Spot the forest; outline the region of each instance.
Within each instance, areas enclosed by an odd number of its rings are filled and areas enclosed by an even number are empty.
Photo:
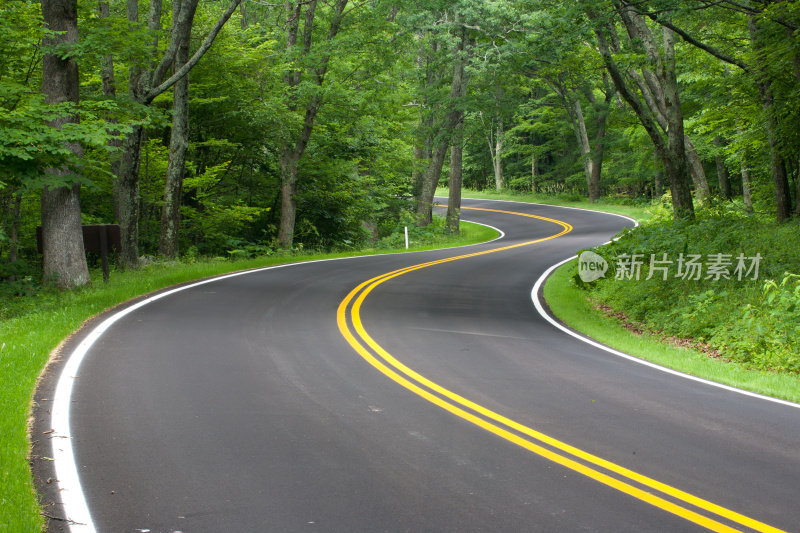
[[[665,205],[676,220],[693,220],[697,210],[719,205],[783,222],[799,215],[800,136],[797,127],[800,98],[800,5],[791,1],[584,0],[577,2],[513,0],[438,2],[311,0],[294,2],[165,0],[139,1],[7,0],[0,25],[0,273],[6,294],[43,283],[73,288],[90,282],[80,237],[80,224],[120,224],[122,236],[118,267],[135,269],[142,259],[267,253],[280,249],[347,249],[393,235],[403,223],[429,224],[436,185],[449,186],[453,196],[448,217],[454,230],[460,189],[525,191],[604,202]],[[42,226],[42,257],[37,253],[36,226]]]

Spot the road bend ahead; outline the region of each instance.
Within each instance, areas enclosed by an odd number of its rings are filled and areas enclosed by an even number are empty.
[[[60,430],[35,444],[38,455],[53,456],[62,485],[41,483],[43,497],[68,500],[68,508],[48,507],[48,514],[73,513],[74,501],[84,501],[93,527],[106,532],[285,532],[661,531],[800,530],[800,410],[677,377],[612,355],[560,332],[537,315],[530,298],[531,286],[549,266],[580,249],[604,242],[631,222],[619,217],[572,209],[501,202],[465,201],[464,217],[503,229],[505,238],[488,244],[449,250],[318,262],[258,271],[192,287],[151,302],[119,318],[86,352],[67,402],[70,433]],[[38,392],[37,433],[64,422],[47,417],[60,364],[54,367]],[[63,442],[71,442],[82,493],[68,478]],[[70,354],[106,314],[65,345],[63,354]],[[54,476],[48,461],[38,461],[34,469],[41,481]],[[64,528],[64,522],[52,521],[51,529]]]

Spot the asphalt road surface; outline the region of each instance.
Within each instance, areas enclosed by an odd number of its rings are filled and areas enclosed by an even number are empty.
[[[467,201],[463,217],[503,229],[502,240],[466,248],[310,263],[250,273],[187,289],[144,305],[120,319],[94,343],[81,364],[69,401],[70,435],[41,440],[34,450],[71,443],[86,503],[97,532],[490,532],[772,530],[800,531],[800,409],[705,385],[622,359],[564,334],[538,316],[530,299],[531,286],[549,266],[582,248],[603,243],[631,222],[619,217],[572,209],[486,201]],[[50,426],[48,401],[59,366],[55,366],[39,392],[38,429]],[[35,465],[44,500],[76,489],[46,482],[51,461]],[[65,355],[87,336],[88,328],[65,345]],[[52,516],[71,512],[56,505],[45,507]],[[51,521],[51,530],[61,530],[67,522]]]

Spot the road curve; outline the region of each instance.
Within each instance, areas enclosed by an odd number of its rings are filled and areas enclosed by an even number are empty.
[[[63,421],[49,417],[59,370],[95,327],[112,314],[100,317],[63,346],[64,361],[52,366],[37,393],[34,457],[56,457],[56,469],[63,471],[57,450],[69,441],[93,528],[99,531],[317,531],[334,532],[419,531],[665,531],[800,530],[800,410],[694,382],[621,359],[564,334],[538,316],[529,298],[532,284],[549,266],[580,249],[605,242],[629,222],[616,216],[565,208],[465,200],[464,218],[502,228],[504,239],[468,248],[310,263],[263,270],[196,286],[150,302],[121,317],[89,347],[71,382],[69,434],[47,432]],[[51,460],[36,460],[34,470],[44,502],[66,500],[77,488],[58,485]],[[49,515],[73,517],[57,503],[44,508]],[[68,522],[53,520],[49,529],[60,531]]]

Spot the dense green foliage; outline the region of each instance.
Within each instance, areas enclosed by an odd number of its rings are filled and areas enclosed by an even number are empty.
[[[798,223],[778,224],[764,217],[749,215],[740,207],[699,210],[695,223],[676,222],[662,212],[640,227],[626,232],[614,243],[596,250],[609,261],[610,269],[606,277],[592,284],[579,283],[588,290],[591,298],[624,313],[628,318],[664,335],[698,340],[718,351],[720,357],[740,362],[757,369],[800,373],[800,278],[795,273],[800,271],[800,256],[797,252]],[[727,257],[719,276],[710,267],[718,253]],[[629,277],[621,274],[630,272],[630,259],[639,254],[640,272]],[[696,262],[702,270],[696,274],[690,271],[688,259],[693,255],[698,256]],[[743,256],[744,271],[737,272],[739,255]],[[682,253],[686,261],[682,273],[678,263]],[[751,268],[757,255],[761,256],[757,271]]]
[[[649,331],[618,316],[609,317],[606,310],[599,307],[588,298],[585,290],[577,285],[574,278],[577,261],[571,261],[556,269],[544,285],[544,297],[553,314],[572,328],[612,348],[645,360],[692,375],[753,392],[796,402],[800,401],[800,382],[796,374],[752,369],[745,364],[737,364],[721,358],[709,357],[707,351],[701,346],[692,347],[690,342],[664,342],[664,334],[657,331]]]
[[[179,250],[194,255],[223,255],[247,245],[274,250],[280,223],[284,154],[297,140],[311,103],[317,104],[308,143],[299,159],[295,245],[323,249],[358,246],[387,236],[407,209],[413,189],[414,147],[448,136],[439,115],[449,107],[449,77],[460,19],[467,28],[467,46],[459,56],[467,61],[468,93],[456,104],[464,115],[464,186],[480,190],[500,186],[513,190],[587,196],[586,160],[601,150],[600,195],[637,201],[659,198],[667,188],[664,170],[644,129],[611,82],[595,42],[598,25],[616,25],[614,59],[632,73],[651,68],[620,22],[626,1],[532,2],[526,0],[391,2],[374,1],[348,6],[335,38],[327,39],[334,6],[320,3],[306,48],[288,46],[286,6],[245,1],[190,74],[189,135],[180,210]],[[4,279],[21,270],[35,275],[38,261],[33,230],[39,223],[39,189],[55,179],[41,170],[68,164],[75,172],[63,180],[83,182],[82,212],[85,223],[114,223],[116,208],[111,201],[121,146],[115,139],[144,124],[144,140],[139,158],[139,254],[157,255],[170,141],[172,95],[168,90],[146,106],[133,99],[129,79],[147,56],[157,60],[169,43],[171,1],[165,2],[159,29],[127,21],[122,0],[109,2],[109,16],[101,16],[93,4],[79,2],[80,43],[70,51],[55,51],[78,59],[81,77],[81,123],[61,131],[48,127],[48,120],[71,112],[70,106],[45,106],[39,91],[43,50],[40,6],[27,0],[4,3],[0,41],[0,275]],[[754,3],[749,12],[726,2],[702,6],[674,0],[638,4],[642,17],[654,12],[734,65],[679,38],[675,49],[685,129],[697,150],[713,194],[729,194],[713,176],[722,171],[734,195],[748,191],[755,212],[773,213],[775,204],[770,135],[774,136],[788,177],[790,205],[797,205],[799,139],[795,129],[800,88],[797,68],[800,46],[796,30],[800,15],[793,3]],[[192,50],[202,41],[223,6],[200,3],[193,29]],[[62,144],[69,140],[81,142],[87,157],[77,162]],[[773,105],[765,105],[758,90],[767,84]],[[656,18],[646,19],[654,36],[661,30]],[[109,63],[114,75],[113,92],[105,82]],[[585,130],[589,153],[581,147],[581,126]],[[748,17],[756,24],[751,34]]]

